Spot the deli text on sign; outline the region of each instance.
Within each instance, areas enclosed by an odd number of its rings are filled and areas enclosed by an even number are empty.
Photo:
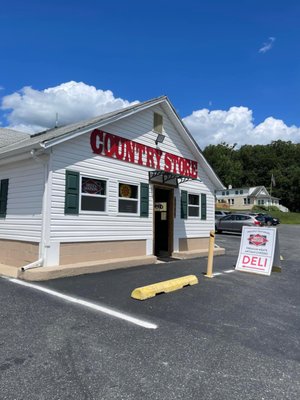
[[[196,161],[185,158],[145,145],[136,142],[101,130],[96,129],[92,131],[90,138],[90,143],[94,154],[100,155],[155,169],[182,175],[183,176],[193,178],[197,178],[198,172],[198,164]]]

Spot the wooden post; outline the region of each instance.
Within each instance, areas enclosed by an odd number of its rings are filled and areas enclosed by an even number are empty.
[[[214,249],[215,235],[215,231],[210,231],[209,245],[208,258],[207,269],[207,273],[205,276],[208,278],[213,278],[213,261]]]

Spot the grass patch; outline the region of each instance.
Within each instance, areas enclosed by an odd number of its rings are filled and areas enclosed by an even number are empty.
[[[274,217],[279,218],[281,223],[284,224],[300,224],[300,213],[289,212],[285,213],[280,211],[271,211],[270,214]]]

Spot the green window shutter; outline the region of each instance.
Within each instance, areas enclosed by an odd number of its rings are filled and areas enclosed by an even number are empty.
[[[181,218],[183,219],[187,219],[188,210],[187,197],[187,191],[181,191]]]
[[[66,175],[65,196],[65,214],[78,214],[79,212],[79,184],[80,176],[78,172],[70,171],[66,171]]]
[[[9,180],[7,179],[3,179],[2,181],[1,179],[0,196],[0,218],[4,218],[6,217],[7,205],[8,187],[8,184]]]
[[[143,217],[148,217],[149,215],[149,184],[143,183],[141,183],[140,190],[140,216]]]
[[[207,216],[207,198],[206,194],[201,194],[201,220],[206,220]]]

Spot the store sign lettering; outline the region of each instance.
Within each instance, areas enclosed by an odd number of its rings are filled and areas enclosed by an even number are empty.
[[[119,136],[96,129],[91,133],[90,142],[93,153],[104,156],[148,167],[149,168],[182,175],[188,177],[197,178],[198,170],[198,165],[196,161],[185,158],[145,145],[124,138]]]

